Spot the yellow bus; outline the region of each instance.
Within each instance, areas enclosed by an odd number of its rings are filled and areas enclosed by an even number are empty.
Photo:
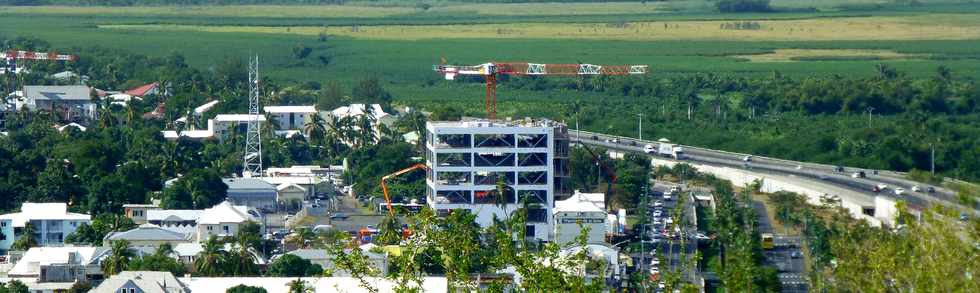
[[[769,233],[762,233],[761,236],[762,244],[762,248],[767,250],[775,248],[774,247],[774,238],[773,234]]]

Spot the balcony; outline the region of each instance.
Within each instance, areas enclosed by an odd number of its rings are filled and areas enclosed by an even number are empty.
[[[469,172],[436,172],[436,183],[440,185],[453,185],[451,186],[460,185],[470,185],[472,182],[470,177],[471,173]]]
[[[514,184],[514,172],[497,172],[481,171],[477,171],[475,175],[475,185],[497,185],[499,181],[503,181],[504,184],[510,185]]]
[[[513,148],[515,145],[515,138],[513,134],[476,134],[474,138],[474,146],[482,148]]]
[[[439,167],[467,167],[471,166],[471,158],[469,153],[438,153],[436,158]]]
[[[471,204],[471,192],[464,190],[448,190],[444,191],[437,191],[436,195],[435,202],[439,204]]]

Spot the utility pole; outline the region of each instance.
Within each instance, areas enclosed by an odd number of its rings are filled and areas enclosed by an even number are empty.
[[[639,140],[643,141],[642,134],[642,118],[643,114],[642,113],[638,113],[638,136]]]
[[[935,145],[934,143],[930,143],[931,153],[931,174],[934,175],[935,175]]]
[[[868,127],[871,128],[872,126],[872,113],[875,108],[869,106],[867,109],[869,122],[868,123]]]

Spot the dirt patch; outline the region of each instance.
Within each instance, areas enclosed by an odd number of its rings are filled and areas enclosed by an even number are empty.
[[[901,53],[889,50],[857,49],[777,49],[769,53],[746,55],[733,55],[732,57],[746,60],[750,62],[785,62],[808,61],[856,61],[879,60],[898,60],[921,59],[927,58],[928,54],[911,54]]]

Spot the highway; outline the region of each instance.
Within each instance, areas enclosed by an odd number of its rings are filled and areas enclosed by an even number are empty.
[[[844,168],[844,172],[838,172],[837,166],[792,161],[752,155],[751,160],[747,162],[743,160],[749,154],[743,154],[679,145],[684,148],[685,156],[682,160],[709,165],[748,169],[754,172],[784,175],[817,181],[864,194],[870,197],[883,194],[906,201],[911,208],[920,209],[935,204],[940,204],[958,209],[962,212],[970,212],[976,215],[980,215],[979,207],[965,207],[957,203],[955,193],[947,189],[935,186],[936,193],[912,192],[912,186],[917,185],[924,189],[928,185],[901,178],[901,172],[881,171],[876,174],[870,170],[855,168]],[[642,153],[644,145],[657,142],[590,132],[570,130],[570,137],[574,143],[579,143],[591,146],[597,146],[617,151]],[[866,178],[852,178],[851,173],[865,170]],[[874,192],[873,187],[880,184],[888,185],[887,189],[880,192]],[[905,195],[895,195],[894,190],[897,186],[905,189]]]

